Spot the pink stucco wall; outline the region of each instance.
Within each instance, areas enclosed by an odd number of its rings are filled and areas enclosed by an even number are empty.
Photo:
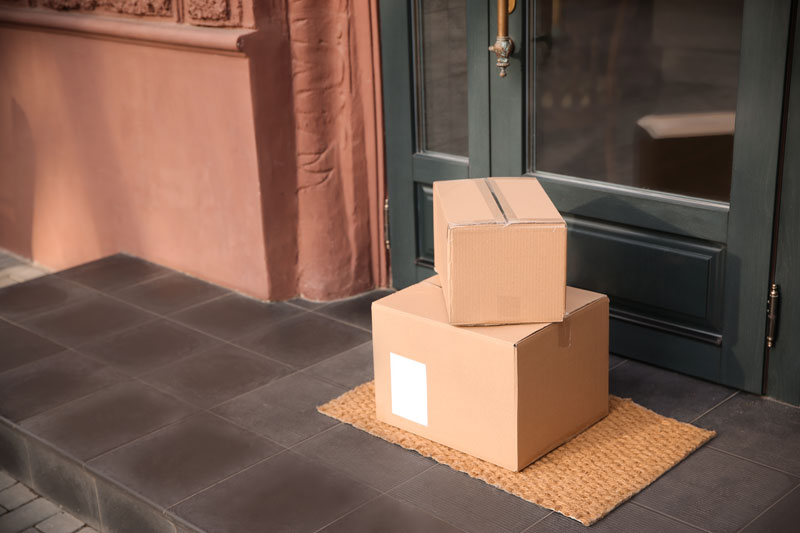
[[[383,182],[382,153],[374,5],[357,12],[346,0],[308,7],[301,2],[270,0],[253,4],[256,30],[241,40],[240,50],[217,50],[182,44],[102,36],[86,31],[54,31],[23,24],[0,25],[0,245],[57,270],[123,250],[262,299],[282,299],[300,295],[319,300],[346,296],[386,282],[386,260],[381,243]],[[233,32],[229,29],[208,29],[203,32]]]

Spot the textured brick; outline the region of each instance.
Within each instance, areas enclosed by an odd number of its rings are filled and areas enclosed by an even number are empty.
[[[82,521],[69,514],[64,512],[59,513],[50,517],[36,525],[36,528],[43,533],[73,533],[84,525]]]
[[[22,484],[17,483],[17,484],[0,491],[0,504],[8,510],[12,510],[36,498],[35,494]]]
[[[58,512],[58,508],[52,503],[42,498],[38,498],[0,517],[0,531],[5,532],[14,532],[21,531],[42,521]]]

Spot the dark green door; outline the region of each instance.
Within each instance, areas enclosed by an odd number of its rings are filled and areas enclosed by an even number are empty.
[[[380,3],[393,282],[398,289],[432,273],[430,185],[434,180],[478,176],[537,176],[569,224],[568,283],[609,294],[612,302],[611,351],[755,392],[761,392],[764,364],[765,313],[781,127],[791,1],[723,0],[690,3],[676,0],[520,1],[509,19],[509,32],[517,46],[506,78],[500,78],[487,46],[494,41],[497,25],[494,2],[421,1]]]

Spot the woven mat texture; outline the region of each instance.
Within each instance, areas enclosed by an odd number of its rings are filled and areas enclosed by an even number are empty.
[[[372,380],[317,408],[320,412],[383,439],[419,453],[514,495],[577,520],[586,525],[591,525],[647,486],[698,448],[715,436],[715,432],[706,430],[662,416],[636,404],[631,400],[610,396],[610,412],[608,416],[568,442],[538,460],[520,472],[511,471],[377,420],[375,413],[374,384]]]

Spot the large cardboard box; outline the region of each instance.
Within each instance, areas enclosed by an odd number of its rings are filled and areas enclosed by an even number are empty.
[[[458,325],[504,324],[562,321],[565,310],[566,263],[566,224],[536,179],[532,178],[486,178],[435,182],[433,187],[435,268],[441,279],[450,323]]]
[[[459,327],[449,324],[441,287],[435,277],[373,302],[373,345],[377,415],[380,420],[509,469],[518,471],[602,418],[608,413],[608,300],[604,295],[570,287],[566,290],[567,312],[562,323],[472,327]]]

